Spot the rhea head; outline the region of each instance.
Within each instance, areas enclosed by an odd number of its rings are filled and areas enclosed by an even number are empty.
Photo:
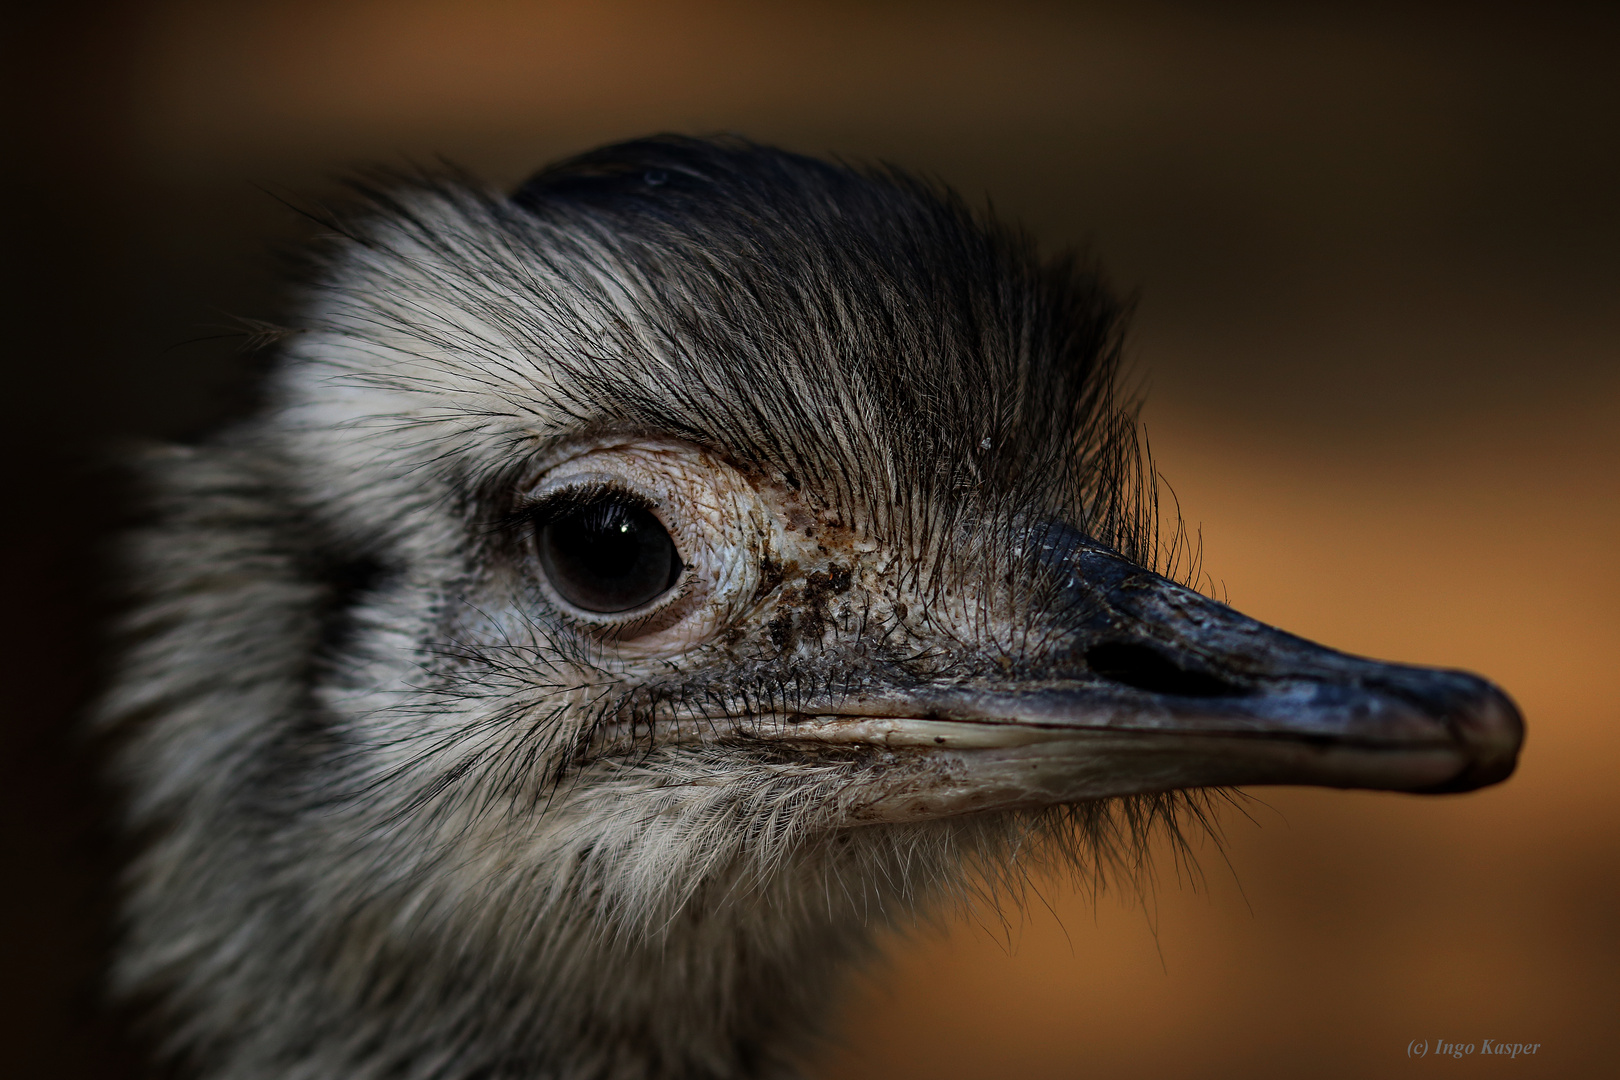
[[[351,1075],[494,1075],[517,1061],[539,1075],[762,1075],[776,1069],[826,1006],[832,977],[883,926],[973,879],[1009,880],[1046,858],[1104,861],[1133,851],[1203,790],[1279,783],[1446,793],[1498,782],[1513,770],[1521,724],[1512,703],[1478,677],[1349,657],[1256,622],[1168,577],[1132,405],[1115,389],[1125,312],[1090,268],[1073,258],[1041,259],[1024,236],[899,171],[854,171],[744,142],[659,138],[610,147],[545,170],[508,197],[458,179],[412,179],[374,190],[332,244],[259,419],[218,444],[275,524],[233,526],[286,558],[308,616],[286,651],[293,693],[214,722],[224,776],[152,805],[190,833],[153,857],[260,929],[224,968],[227,930],[162,931],[164,883],[144,885],[148,944],[128,966],[136,983],[165,974],[194,1041],[239,1061],[339,1060]],[[275,620],[246,599],[212,618],[218,665],[249,653]],[[236,984],[279,987],[247,1009],[260,1033],[220,1036],[214,999]],[[237,839],[234,885],[207,884],[228,832]]]

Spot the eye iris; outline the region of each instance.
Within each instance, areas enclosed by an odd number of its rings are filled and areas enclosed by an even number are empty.
[[[538,549],[543,568],[556,591],[572,605],[597,613],[613,613],[638,608],[668,591],[678,579],[683,564],[666,529],[648,509],[609,498],[572,509],[540,526],[537,535]]]

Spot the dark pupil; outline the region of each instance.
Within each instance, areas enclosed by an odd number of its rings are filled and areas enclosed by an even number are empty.
[[[537,537],[540,560],[552,585],[564,599],[582,609],[599,613],[613,613],[641,607],[674,586],[683,566],[669,534],[655,516],[646,509],[610,498],[572,509],[540,526]]]

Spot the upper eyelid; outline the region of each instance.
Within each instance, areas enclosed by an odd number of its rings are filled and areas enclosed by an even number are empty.
[[[602,480],[590,479],[577,484],[562,484],[537,495],[528,495],[520,498],[517,506],[502,518],[496,527],[502,529],[532,527],[539,527],[556,520],[573,510],[588,506],[597,501],[609,498],[637,508],[657,513],[659,504],[644,494],[626,486]]]

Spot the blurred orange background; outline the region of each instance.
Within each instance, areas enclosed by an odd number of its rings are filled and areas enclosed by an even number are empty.
[[[34,688],[8,723],[7,855],[32,884],[7,897],[6,1040],[43,1075],[124,1075],[133,1057],[115,1033],[76,1049],[106,891],[90,786],[62,734],[92,683],[95,593],[75,570],[98,520],[74,469],[98,438],[201,431],[251,400],[251,365],[206,338],[223,313],[275,317],[279,298],[270,247],[308,234],[276,195],[319,198],[346,167],[445,156],[506,185],[560,155],[651,131],[735,131],[804,152],[891,161],[936,175],[1030,227],[1049,248],[1086,245],[1140,302],[1131,352],[1155,456],[1190,526],[1202,532],[1205,569],[1238,609],[1351,652],[1481,671],[1518,698],[1530,727],[1520,773],[1498,789],[1442,798],[1274,789],[1225,817],[1225,854],[1206,844],[1195,876],[1164,856],[1153,895],[1088,899],[1059,881],[1009,926],[984,912],[894,943],[889,963],[861,979],[820,1077],[1038,1078],[1167,1076],[1616,1075],[1612,1028],[1620,1012],[1620,713],[1612,683],[1620,655],[1620,95],[1615,18],[1574,9],[1146,4],[322,2],[122,4],[32,16],[14,37],[19,267],[7,439],[44,463],[11,480],[33,523],[6,539],[17,610],[37,616],[8,659]],[[1408,1060],[1411,1040],[1539,1042],[1532,1058]]]

